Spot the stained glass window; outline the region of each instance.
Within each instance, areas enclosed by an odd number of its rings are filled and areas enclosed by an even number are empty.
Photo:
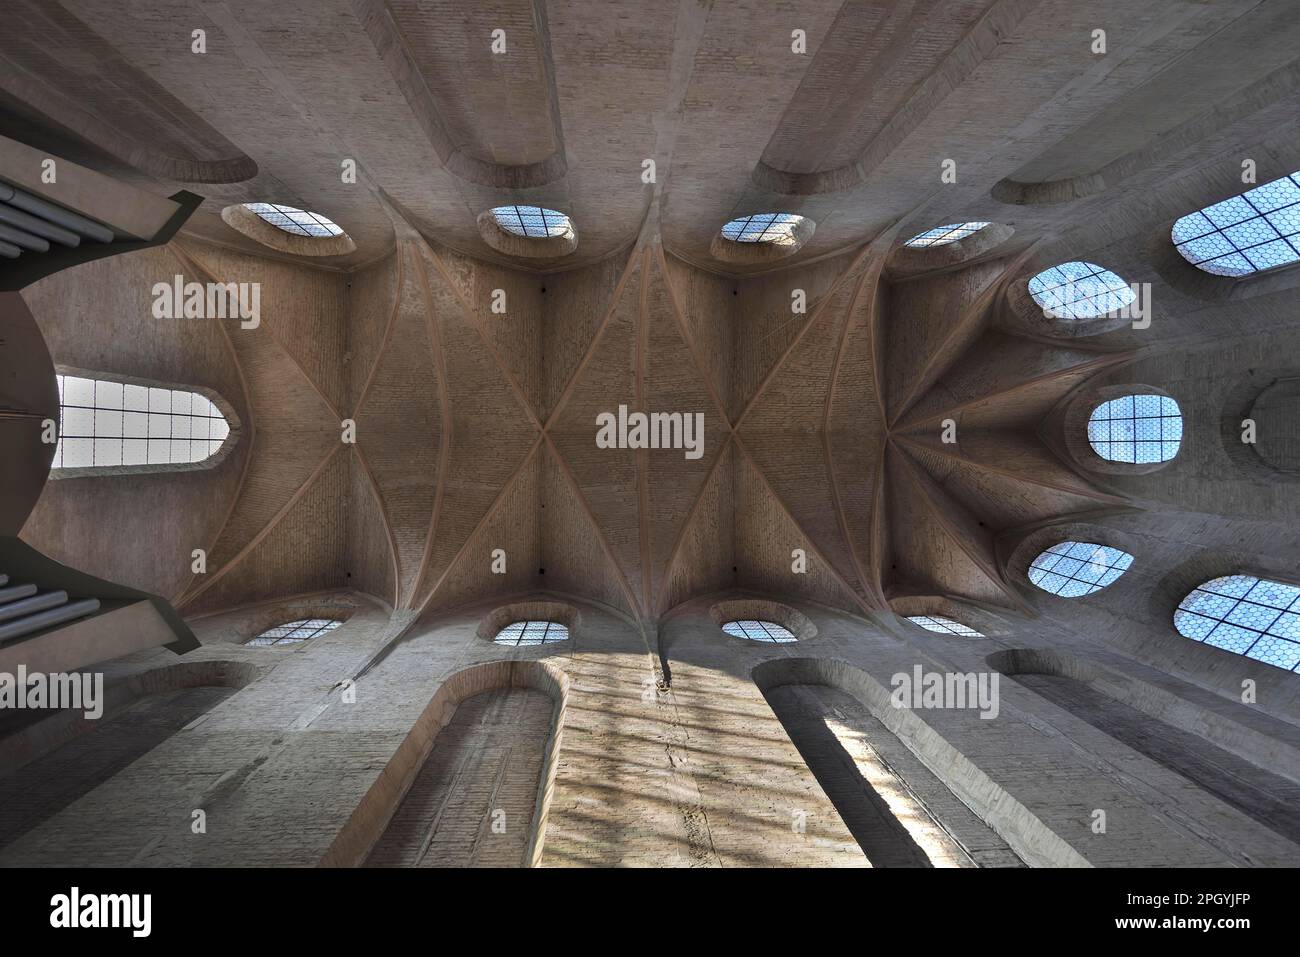
[[[497,643],[514,646],[525,646],[559,642],[567,640],[569,636],[568,628],[563,624],[546,621],[519,621],[508,625],[501,629],[493,640]]]
[[[946,245],[965,238],[990,224],[987,222],[966,222],[932,228],[916,235],[906,241],[905,246],[915,248],[925,248]]]
[[[907,620],[917,624],[928,631],[972,638],[984,638],[983,634],[945,616],[911,616]]]
[[[771,243],[777,245],[792,245],[796,242],[794,230],[805,218],[794,214],[773,212],[756,214],[731,220],[722,227],[721,233],[724,238],[732,241],[744,243]]]
[[[329,619],[314,618],[293,621],[270,628],[246,643],[250,646],[273,646],[300,643],[330,632],[341,626],[342,621]]]
[[[517,235],[533,238],[543,238],[569,235],[572,231],[572,225],[569,217],[554,210],[536,206],[522,205],[510,205],[493,208],[492,213],[499,226],[507,231]]]
[[[282,230],[293,234],[319,238],[325,238],[342,235],[343,230],[330,220],[319,214],[284,205],[268,203],[249,203],[244,206],[270,224]]]

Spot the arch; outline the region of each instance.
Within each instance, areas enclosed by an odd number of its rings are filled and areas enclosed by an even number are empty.
[[[890,255],[887,268],[891,278],[904,279],[923,273],[957,267],[987,255],[1010,239],[1015,232],[1014,227],[990,221],[978,229],[944,242],[921,246],[911,245],[912,239],[899,244]],[[913,240],[934,230],[930,230],[912,237]]]
[[[533,622],[547,622],[554,623],[564,628],[567,638],[573,636],[580,626],[581,616],[576,606],[567,603],[548,599],[536,599],[516,602],[494,608],[481,620],[476,630],[477,638],[494,643],[503,630],[515,624]],[[513,642],[513,644],[525,646],[541,642]]]
[[[248,647],[264,647],[300,644],[329,633],[339,628],[343,623],[342,619],[323,617],[297,619],[272,626],[263,630],[245,642]]]
[[[739,621],[770,622],[777,624],[791,635],[793,640],[804,641],[814,638],[818,632],[813,622],[800,612],[789,606],[767,599],[737,599],[718,602],[710,607],[709,616],[719,629],[723,629],[726,624]]]
[[[1247,417],[1255,423],[1255,442],[1250,446],[1254,454],[1269,468],[1283,473],[1300,473],[1300,376],[1290,376],[1277,379],[1257,395]],[[1240,430],[1235,428],[1236,436],[1240,440]]]
[[[1016,866],[1022,861],[1033,866],[1081,866],[1087,862],[1021,803],[925,722],[914,709],[893,707],[890,691],[873,676],[841,659],[786,657],[763,661],[750,673],[855,837],[862,831],[858,824],[877,818],[875,833],[865,833],[867,858],[912,859],[912,866],[925,866],[907,840],[917,846],[932,866]],[[854,739],[907,775],[905,780],[876,772],[869,778],[857,777]],[[883,792],[902,785],[916,801],[896,800],[888,813],[895,820],[882,819]],[[819,727],[832,707],[842,715],[840,728]],[[933,823],[955,838],[956,848],[928,830]],[[804,702],[783,700],[780,689],[793,687],[796,696],[803,691]],[[945,809],[941,821],[928,809],[941,806]],[[966,854],[963,849],[977,847],[987,851]]]
[[[482,860],[487,863],[535,866],[541,858],[548,805],[553,784],[569,682],[561,670],[544,662],[514,660],[481,664],[450,674],[437,690],[322,859],[322,866],[438,865],[451,859],[429,860],[428,851],[442,849],[438,831],[480,834],[494,806],[475,805],[442,820],[421,812],[420,803],[447,806],[447,799],[487,785],[492,792],[495,775],[537,775],[536,788],[512,787],[514,804],[506,808],[508,845],[501,844]],[[513,767],[474,761],[465,765],[468,776],[447,773],[457,757],[472,759],[490,742],[503,746],[497,755],[505,762],[518,750],[523,763]],[[552,705],[545,735],[538,735],[538,701],[527,694],[511,699],[515,692],[541,693]],[[512,708],[527,728],[523,735],[513,734],[506,720]],[[484,698],[461,714],[461,723],[456,722],[457,712],[467,701]],[[467,850],[471,860],[450,863],[474,863],[474,850],[482,846],[476,838]],[[474,735],[474,720],[481,722],[480,734]],[[413,794],[414,803],[402,807]]]
[[[1130,748],[1293,842],[1300,839],[1300,809],[1284,796],[1294,788],[1288,780],[1251,761],[1253,754],[1273,758],[1270,765],[1285,766],[1286,761],[1268,753],[1276,739],[1236,723],[1234,719],[1149,683],[1110,673],[1109,669],[1064,652],[1046,649],[1016,648],[996,652],[985,659],[991,667],[1091,727]],[[1239,849],[1226,841],[1215,844],[1227,853],[1236,853]]]
[[[0,723],[0,848],[36,827],[127,767],[251,682],[261,671],[246,662],[212,660],[182,663],[139,673],[104,689],[102,718],[88,719],[81,710],[54,712],[9,712]]]

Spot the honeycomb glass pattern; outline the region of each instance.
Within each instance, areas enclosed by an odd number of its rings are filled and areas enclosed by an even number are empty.
[[[1101,403],[1091,413],[1087,428],[1089,442],[1098,455],[1107,460],[1122,463],[1145,464],[1166,462],[1175,457],[1181,445],[1183,422],[1178,403],[1170,397],[1150,394],[1124,396]]]
[[[769,643],[791,643],[797,640],[793,633],[782,625],[768,621],[746,620],[738,620],[725,623],[722,627],[723,631],[729,635],[754,641]]]
[[[316,238],[327,238],[341,235],[344,231],[330,220],[319,214],[284,205],[268,203],[249,203],[244,206],[265,221],[288,233]]]
[[[911,616],[907,620],[917,624],[928,631],[968,638],[984,638],[983,634],[965,625],[944,616]]]
[[[796,241],[794,231],[798,224],[803,221],[803,217],[794,214],[777,212],[756,214],[731,220],[722,227],[721,233],[723,237],[734,242],[749,243],[769,243],[782,246],[793,245]]]
[[[496,206],[491,211],[498,225],[503,229],[516,235],[532,238],[544,238],[566,236],[572,233],[572,225],[568,216],[552,209],[527,205]]]
[[[1171,235],[1178,252],[1189,262],[1207,273],[1229,277],[1241,277],[1290,265],[1300,261],[1300,172],[1296,172],[1180,218],[1173,225]]]
[[[1037,274],[1029,280],[1028,289],[1033,299],[1043,308],[1045,315],[1054,318],[1080,321],[1093,319],[1117,313],[1135,300],[1135,294],[1126,282],[1113,272],[1095,264],[1079,261],[1073,261],[1053,266]]]
[[[1175,628],[1184,637],[1225,650],[1295,673],[1300,671],[1300,587],[1247,575],[1234,575],[1213,579],[1197,587],[1183,599],[1174,615]]]
[[[989,222],[966,222],[932,228],[916,235],[906,241],[905,246],[913,248],[926,248],[946,245],[958,241],[967,237],[989,225]]]
[[[245,643],[250,646],[274,646],[301,643],[332,631],[341,626],[342,622],[338,620],[315,618],[294,621],[271,628]]]
[[[1050,547],[1038,555],[1031,564],[1029,571],[1030,582],[1053,595],[1069,598],[1085,596],[1110,585],[1126,572],[1133,560],[1133,556],[1119,549],[1090,543],[1067,541]]]
[[[568,627],[559,623],[547,621],[519,621],[510,624],[501,629],[494,639],[495,643],[512,646],[529,646],[560,642],[569,639]]]

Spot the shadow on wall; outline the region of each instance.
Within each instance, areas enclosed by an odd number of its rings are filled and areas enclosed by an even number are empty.
[[[1033,649],[1011,649],[988,656],[989,665],[1090,726],[1177,774],[1288,840],[1300,842],[1300,808],[1294,801],[1295,783],[1213,743],[1191,729],[1211,726],[1238,750],[1250,751],[1257,733],[1201,711],[1194,703],[1180,700],[1145,683],[1118,678],[1069,654]],[[1160,720],[1167,715],[1180,726]]]
[[[554,780],[568,681],[559,669],[542,661],[499,661],[470,667],[446,678],[320,862],[322,866],[535,866],[541,858],[547,811]]]
[[[873,866],[969,867],[974,866],[1086,866],[1086,860],[909,709],[892,707],[889,690],[864,671],[838,659],[788,658],[766,661],[754,668],[752,676]]]
[[[243,662],[207,661],[178,664],[141,673],[104,690],[103,716],[97,720],[85,719],[83,710],[65,710],[43,718],[43,712],[12,712],[0,731],[0,849],[64,809],[230,697],[254,679],[260,670]]]

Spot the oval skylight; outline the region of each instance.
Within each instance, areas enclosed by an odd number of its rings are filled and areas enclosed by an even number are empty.
[[[1135,300],[1135,294],[1128,284],[1116,274],[1096,264],[1080,261],[1072,261],[1050,267],[1031,278],[1028,284],[1029,293],[1049,317],[1073,320],[1087,320],[1115,313]]]
[[[1160,463],[1173,459],[1180,447],[1183,430],[1183,419],[1177,402],[1168,396],[1149,394],[1124,396],[1101,403],[1090,414],[1087,428],[1089,442],[1098,455],[1109,461],[1138,464]]]
[[[245,644],[249,646],[271,646],[301,643],[330,632],[341,626],[342,621],[331,619],[302,619],[271,627]]]
[[[989,225],[989,222],[977,222],[973,221],[936,227],[918,234],[906,241],[905,246],[913,248],[927,248],[946,245],[958,241],[967,237]]]
[[[1110,585],[1126,572],[1133,560],[1133,556],[1119,549],[1090,543],[1067,541],[1052,546],[1041,553],[1034,559],[1028,573],[1031,582],[1048,593],[1068,598],[1085,596]]]
[[[1300,261],[1300,175],[1298,171],[1182,217],[1173,224],[1171,236],[1179,253],[1197,268],[1214,275],[1237,277],[1290,265]]]
[[[1197,587],[1183,599],[1175,613],[1174,624],[1179,633],[1185,637],[1290,671],[1300,671],[1300,587],[1247,575],[1232,575],[1211,580]]]
[[[343,234],[343,230],[330,220],[320,214],[278,204],[266,203],[246,203],[244,207],[266,222],[290,234],[319,238],[335,237]]]
[[[782,625],[769,621],[747,620],[738,620],[725,623],[722,627],[723,631],[729,635],[754,641],[769,643],[790,643],[798,640],[793,633]]]
[[[798,241],[795,232],[805,217],[790,213],[771,212],[742,217],[731,220],[722,227],[721,235],[728,240],[741,243],[766,243],[781,246],[795,245]]]
[[[501,629],[493,639],[495,643],[514,646],[523,646],[536,645],[566,641],[569,637],[568,627],[563,624],[547,621],[519,621],[510,624]]]
[[[944,616],[932,615],[934,616],[911,616],[907,620],[919,625],[928,631],[939,633],[971,638],[984,638],[983,634],[959,622]]]
[[[537,206],[523,205],[509,205],[492,208],[491,212],[497,223],[501,228],[516,235],[533,238],[561,237],[571,235],[573,230],[571,221],[567,215],[554,210]]]

